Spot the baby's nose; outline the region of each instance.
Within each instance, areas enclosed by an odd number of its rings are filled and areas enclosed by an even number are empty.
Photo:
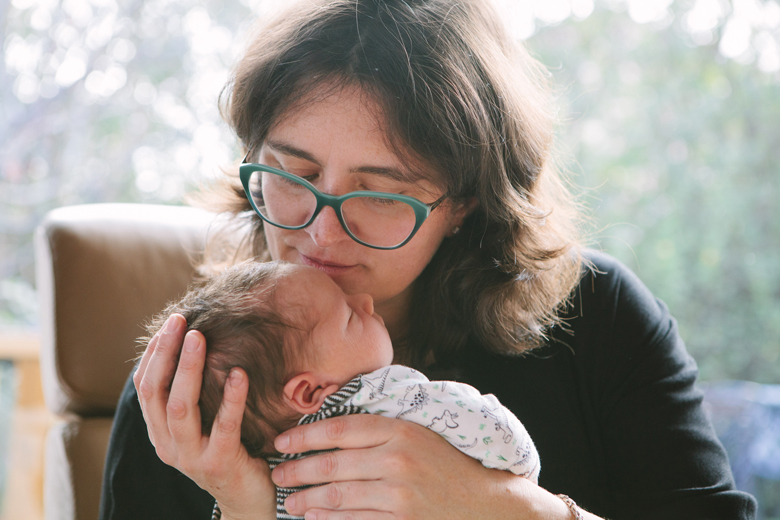
[[[365,312],[370,315],[374,315],[374,308],[373,301],[372,297],[368,294],[358,294],[353,296],[357,302],[357,306]]]

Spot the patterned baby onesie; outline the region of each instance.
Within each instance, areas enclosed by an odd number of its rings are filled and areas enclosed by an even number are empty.
[[[474,388],[466,384],[449,381],[430,381],[420,372],[404,366],[394,365],[355,378],[337,392],[328,396],[317,413],[303,416],[298,425],[307,424],[327,418],[358,413],[370,413],[414,422],[438,433],[459,450],[478,460],[486,467],[510,471],[538,483],[540,464],[538,453],[523,424],[491,394],[482,395]],[[303,486],[292,488],[277,488],[277,520],[299,520],[304,518],[290,515],[284,508],[284,500],[291,494],[313,486]],[[283,454],[280,458],[268,458],[271,469],[283,462],[335,450],[305,452],[301,454]],[[219,508],[216,504],[212,520],[220,519]]]
[[[393,365],[360,377],[361,387],[354,396],[345,401],[344,405],[356,406],[370,413],[411,421],[438,433],[462,452],[480,461],[486,467],[510,471],[538,483],[540,464],[538,453],[526,429],[513,413],[502,405],[493,394],[482,395],[474,388],[466,384],[449,381],[430,381],[421,373],[405,366]]]

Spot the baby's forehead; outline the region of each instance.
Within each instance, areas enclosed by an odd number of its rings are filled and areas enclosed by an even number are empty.
[[[294,266],[283,270],[279,273],[275,282],[275,294],[278,299],[285,304],[289,305],[306,306],[311,300],[313,291],[309,283],[306,283],[307,274]]]
[[[312,329],[318,320],[315,301],[316,293],[299,280],[295,278],[294,273],[284,273],[277,281],[273,297],[277,312],[285,318],[291,320],[295,326],[307,330]]]
[[[315,329],[320,322],[322,317],[314,300],[316,296],[312,290],[288,276],[284,276],[279,279],[274,292],[274,303],[275,311],[286,325],[285,338],[285,348],[289,350],[297,360],[306,359],[310,361],[317,359],[316,354],[316,347],[311,339]]]
[[[297,299],[301,299],[303,304],[310,302],[313,297],[326,298],[330,298],[335,293],[340,293],[341,289],[324,273],[313,267],[291,264],[287,264],[279,271],[276,282],[279,292],[289,293],[291,300]]]

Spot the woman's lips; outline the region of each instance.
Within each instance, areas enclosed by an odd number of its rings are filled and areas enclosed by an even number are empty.
[[[355,266],[353,265],[346,265],[334,263],[319,259],[309,257],[299,252],[300,259],[302,264],[317,268],[330,276],[336,276],[344,273]]]

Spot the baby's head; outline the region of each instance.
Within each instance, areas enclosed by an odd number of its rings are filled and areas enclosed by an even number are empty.
[[[389,336],[380,317],[373,313],[373,300],[366,294],[346,295],[327,275],[311,267],[275,262],[244,262],[233,267],[186,294],[183,299],[170,305],[147,326],[150,335],[156,333],[170,314],[177,313],[184,315],[190,329],[199,330],[206,338],[207,356],[199,405],[203,432],[209,434],[221,401],[226,378],[232,368],[239,367],[246,371],[249,381],[249,392],[242,425],[242,441],[252,457],[273,454],[272,440],[277,434],[295,425],[303,414],[315,412],[327,396],[336,391],[356,375],[372,371],[392,362],[393,351]]]

